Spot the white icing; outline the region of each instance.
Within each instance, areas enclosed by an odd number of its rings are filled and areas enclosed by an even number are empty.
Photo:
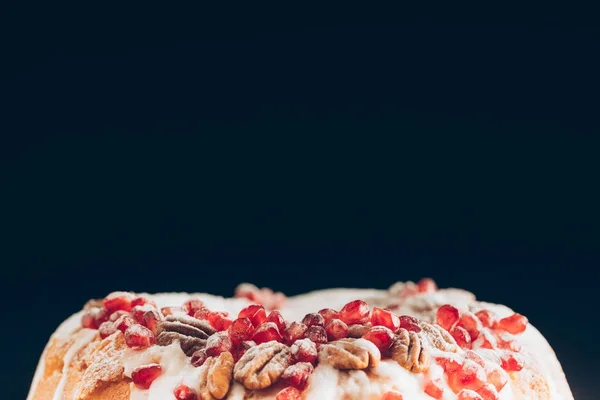
[[[54,393],[53,400],[62,400],[63,396],[63,392],[71,362],[74,356],[95,338],[97,334],[96,330],[83,329],[77,333],[74,343],[70,346],[64,357],[63,362],[64,362],[61,379]]]

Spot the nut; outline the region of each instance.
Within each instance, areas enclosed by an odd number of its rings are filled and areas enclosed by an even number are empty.
[[[216,332],[214,329],[207,321],[200,320],[184,315],[168,315],[166,319],[158,324],[156,343],[161,346],[168,346],[176,340],[179,340],[181,348],[186,355],[190,356],[196,351],[205,347],[207,338]]]
[[[228,352],[223,352],[217,357],[209,357],[206,361],[200,368],[200,400],[219,400],[224,398],[227,394],[230,388],[234,362],[232,354]]]
[[[354,324],[349,326],[348,337],[349,338],[360,338],[366,334],[370,329],[372,327],[371,323],[368,323],[364,324]]]
[[[360,370],[376,366],[379,362],[381,358],[381,353],[374,344],[364,339],[351,339],[343,339],[335,341],[322,345],[319,352],[319,360],[332,366],[337,369],[344,370]]]
[[[425,338],[428,342],[431,347],[447,352],[456,352],[460,349],[454,338],[443,328],[437,324],[433,324],[422,322],[422,328]]]
[[[278,381],[285,370],[292,362],[292,353],[288,347],[275,341],[270,341],[248,349],[234,367],[234,376],[235,380],[241,383],[248,389],[253,390],[266,388]]]
[[[428,368],[430,361],[430,357],[426,341],[421,334],[401,328],[398,333],[394,342],[391,348],[391,357],[403,367],[408,370],[414,372],[423,372]]]

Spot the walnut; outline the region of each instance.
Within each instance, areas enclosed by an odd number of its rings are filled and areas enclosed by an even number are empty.
[[[354,339],[350,338],[335,341],[322,345],[319,351],[319,361],[332,365],[334,368],[344,370],[360,370],[375,366],[380,362],[381,356],[380,352],[374,344],[364,339]]]
[[[421,325],[425,339],[426,339],[431,347],[444,351],[449,352],[456,352],[460,349],[454,338],[443,328],[437,324],[433,324],[422,322]]]
[[[209,357],[206,361],[200,368],[200,400],[208,400],[223,399],[227,394],[230,388],[232,378],[232,374],[234,362],[232,354],[228,352],[223,352],[217,357]]]
[[[285,370],[292,362],[292,353],[288,347],[275,341],[271,341],[250,348],[235,365],[234,370],[234,376],[235,380],[241,383],[247,388],[251,390],[262,389],[266,388],[278,381]]]
[[[427,346],[427,342],[421,334],[401,328],[398,333],[394,342],[391,348],[391,357],[403,367],[408,370],[414,372],[423,372],[429,367],[430,357]]]
[[[185,352],[186,355],[190,356],[196,351],[205,347],[207,338],[216,332],[214,328],[206,321],[201,320],[185,315],[168,315],[166,319],[158,324],[158,328],[156,340],[156,344],[163,346],[167,346],[179,339],[181,349]]]

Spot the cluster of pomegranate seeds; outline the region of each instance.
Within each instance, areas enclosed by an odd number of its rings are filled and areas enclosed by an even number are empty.
[[[275,311],[270,312],[268,316],[266,321],[274,323],[277,327],[279,332],[281,333],[285,332],[286,327],[286,323],[283,317],[279,311],[275,310]]]
[[[483,327],[481,322],[476,316],[476,315],[470,312],[464,312],[461,316],[457,325],[465,329],[469,334],[471,341],[475,340],[478,336]]]
[[[182,383],[178,385],[174,389],[173,393],[176,400],[197,400],[197,395],[195,391]]]
[[[257,328],[252,337],[252,340],[258,344],[265,343],[271,341],[283,342],[283,338],[282,337],[276,324],[272,322],[264,322]]]
[[[106,297],[103,302],[104,309],[110,314],[116,311],[122,310],[127,312],[131,310],[134,297],[131,293],[123,292],[113,292]]]
[[[194,316],[196,312],[200,310],[205,308],[204,302],[198,299],[192,299],[185,301],[182,308],[190,316]]]
[[[290,347],[292,353],[294,357],[297,362],[307,362],[311,363],[317,360],[318,355],[317,348],[315,343],[309,339],[300,339],[293,343]]]
[[[149,347],[155,343],[155,337],[153,332],[147,328],[139,324],[134,324],[125,330],[125,341],[128,347],[135,349],[141,349]]]
[[[308,362],[299,362],[288,367],[284,372],[281,377],[282,381],[287,385],[292,386],[298,389],[303,390],[306,386],[307,381],[314,368],[312,364]]]
[[[370,341],[375,344],[378,349],[383,352],[391,347],[393,343],[394,339],[394,333],[389,329],[383,326],[373,326],[363,337],[363,338]]]
[[[349,330],[348,326],[342,321],[338,319],[333,319],[329,322],[328,322],[325,328],[328,340],[332,341],[337,340],[344,338],[348,336]]]
[[[209,357],[217,356],[224,352],[230,352],[233,346],[231,340],[226,332],[217,332],[209,337],[207,340],[206,345],[204,350]]]
[[[335,310],[330,308],[326,308],[321,310],[318,312],[324,319],[326,325],[327,324],[334,319],[339,319],[339,313]]]
[[[139,296],[134,298],[131,302],[131,304],[132,308],[138,306],[142,306],[147,305],[151,306],[157,310],[157,306],[155,302],[143,296]]]
[[[133,370],[131,374],[132,382],[138,387],[142,389],[148,389],[154,380],[160,376],[162,372],[162,368],[160,364],[149,364],[138,367]]]
[[[403,396],[398,392],[394,391],[387,391],[383,396],[381,400],[403,400]]]
[[[303,338],[307,330],[307,326],[302,323],[297,322],[293,321],[287,328],[284,334],[286,344],[291,344],[297,340]]]
[[[270,288],[264,288],[260,289],[254,285],[246,283],[239,285],[235,290],[235,298],[246,298],[251,301],[259,304],[270,310],[275,310],[280,308],[285,303],[286,297],[281,292],[274,293]]]
[[[92,329],[98,329],[101,324],[109,320],[110,314],[102,308],[92,308],[84,313],[82,317],[82,322],[81,320],[82,327]]]
[[[400,328],[400,320],[398,316],[393,313],[389,310],[384,309],[376,307],[373,307],[371,318],[371,324],[374,326],[383,326],[395,332]]]
[[[487,377],[483,367],[472,360],[466,359],[459,370],[453,373],[448,376],[448,383],[451,389],[456,393],[463,389],[478,390],[486,381]]]
[[[263,306],[259,305],[250,305],[240,311],[237,318],[249,318],[255,328],[266,321],[267,317],[266,312]]]
[[[349,325],[352,324],[363,324],[369,321],[370,315],[370,311],[369,307],[367,303],[361,300],[357,300],[347,303],[339,312],[339,319]]]
[[[254,327],[251,322],[249,318],[239,318],[233,321],[231,325],[228,329],[229,336],[233,344],[236,345],[242,342],[251,338],[254,331]]]
[[[301,392],[297,388],[293,387],[290,386],[280,391],[276,396],[275,400],[300,400],[301,398]]]

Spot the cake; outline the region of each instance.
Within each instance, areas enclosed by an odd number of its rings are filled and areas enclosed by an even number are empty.
[[[399,282],[386,289],[327,289],[291,297],[249,284],[239,285],[231,299],[208,294],[170,293],[155,294],[115,292],[100,300],[91,300],[78,312],[63,322],[51,337],[41,357],[27,400],[221,400],[263,399],[288,400],[429,400],[433,399],[484,400],[573,400],[572,395],[561,366],[548,342],[525,317],[502,305],[478,301],[472,293],[459,289],[439,289],[433,280],[425,278],[417,282]]]

